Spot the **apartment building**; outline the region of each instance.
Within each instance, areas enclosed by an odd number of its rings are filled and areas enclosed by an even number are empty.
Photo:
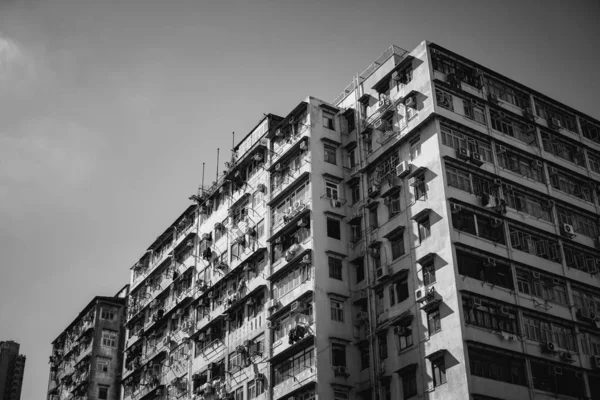
[[[124,322],[126,315],[125,309],[128,290],[128,284],[113,297],[96,296],[52,343],[52,353],[49,358],[50,370],[47,400],[58,400],[82,398],[92,400],[119,400],[121,396],[121,380],[122,362],[125,331]]]
[[[123,375],[124,399],[344,400],[439,399],[507,400],[573,398],[600,398],[600,308],[599,259],[600,122],[437,45],[425,41],[410,52],[393,46],[359,75],[331,104],[309,96],[284,117],[268,114],[236,147],[217,180],[192,197],[193,203],[152,243],[132,268],[127,316],[127,337]]]
[[[0,341],[0,400],[19,400],[20,398],[24,373],[26,357],[19,353],[20,349],[20,344],[11,340],[7,341]]]

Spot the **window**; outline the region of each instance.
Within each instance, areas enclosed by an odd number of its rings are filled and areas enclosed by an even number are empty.
[[[247,392],[247,398],[249,399],[253,399],[257,397],[261,394],[264,393],[265,389],[264,380],[260,379],[255,379],[257,380],[253,380],[248,383]]]
[[[435,93],[436,91],[436,101],[438,106],[445,108],[451,111],[454,111],[452,100],[452,95],[448,93],[436,88]]]
[[[328,217],[327,220],[327,236],[336,239],[341,240],[340,221],[336,219]]]
[[[323,126],[328,129],[333,130],[335,129],[334,120],[334,115],[326,111],[323,111]]]
[[[486,124],[485,111],[483,104],[473,99],[469,99],[467,100],[463,100],[465,116],[468,118],[485,125]]]
[[[389,289],[390,303],[391,306],[394,306],[396,303],[395,289],[393,285],[390,285]]]
[[[355,115],[356,113],[354,109],[352,109],[345,113],[345,114],[347,125],[347,129],[348,133],[351,133],[355,128],[356,127],[355,122]]]
[[[336,147],[331,145],[325,144],[324,147],[324,161],[331,164],[336,165],[337,165],[336,156],[336,151],[337,151]]]
[[[389,218],[391,218],[400,213],[401,210],[400,205],[400,193],[399,191],[394,193],[387,197],[388,204]]]
[[[418,200],[424,200],[426,199],[427,191],[427,185],[425,181],[425,177],[424,173],[414,177],[411,181],[411,185],[412,187],[413,185],[415,198]]]
[[[530,360],[531,369],[531,373],[533,381],[533,387],[536,389],[576,398],[585,398],[585,385],[583,379],[577,377],[578,370],[568,367],[564,364],[549,363],[544,361]]]
[[[430,285],[436,282],[436,275],[434,263],[435,262],[431,261],[423,265],[422,274],[423,272],[423,282],[425,286]]]
[[[518,385],[527,386],[525,361],[524,359],[477,348],[468,348],[470,369],[472,375],[494,380],[505,382]]]
[[[402,233],[390,238],[391,245],[392,259],[395,260],[405,254],[404,236],[403,233]]]
[[[332,346],[332,365],[335,366],[346,366],[346,346],[342,344],[338,343],[332,343],[331,348]]]
[[[474,325],[490,331],[499,332],[504,332],[513,334],[517,334],[517,313],[515,309],[509,306],[505,306],[501,303],[479,298],[480,305],[475,306],[473,298],[463,297],[463,309],[465,317],[465,324]]]
[[[110,368],[110,363],[111,359],[106,357],[102,357],[98,356],[97,359],[97,370],[102,373],[108,373]]]
[[[401,351],[411,346],[412,346],[413,342],[412,329],[409,327],[405,327],[405,329],[399,334],[398,335],[400,348],[399,350]]]
[[[361,345],[359,349],[360,353],[361,369],[362,370],[366,369],[370,367],[370,353],[369,346],[367,345]]]
[[[514,289],[514,284],[512,280],[512,271],[510,265],[498,260],[494,259],[496,265],[490,267],[486,266],[489,257],[479,254],[475,251],[471,252],[463,251],[457,251],[457,259],[459,274],[506,288],[512,290]]]
[[[102,307],[101,312],[100,319],[105,320],[112,321],[116,319],[116,316],[117,310],[113,309],[115,308]]]
[[[410,140],[410,159],[413,160],[421,154],[421,147],[420,136],[418,136]]]
[[[339,300],[330,299],[331,315],[332,322],[333,321],[344,322],[344,311],[343,302]]]
[[[388,351],[387,334],[387,330],[385,330],[383,334],[379,335],[378,338],[379,355],[382,360],[384,360],[388,358]]]
[[[239,387],[241,388],[236,389],[234,393],[234,400],[244,400],[244,389],[243,387]]]
[[[436,387],[446,383],[446,376],[445,361],[443,356],[430,361],[431,362],[434,387]]]
[[[373,208],[369,208],[369,216],[368,214],[369,220],[369,226],[373,228],[377,228],[379,225],[378,226],[377,212],[377,208],[375,207],[371,207]]]
[[[106,386],[99,386],[98,391],[98,399],[104,400],[108,399],[108,387]]]
[[[430,236],[431,236],[430,221],[428,214],[425,218],[421,219],[417,222],[418,226],[419,236],[419,242],[421,243]]]
[[[329,273],[329,277],[335,279],[339,280],[343,280],[342,271],[342,260],[338,258],[330,256],[328,257]]]
[[[428,328],[429,336],[431,336],[440,331],[441,331],[441,321],[439,308],[431,311],[427,313],[428,323]]]
[[[273,370],[275,371],[274,378],[274,385],[276,385],[294,377],[294,376],[315,365],[315,351],[314,347],[310,347],[300,351],[301,352],[295,354],[273,366]]]
[[[413,397],[417,395],[417,389],[416,372],[412,372],[402,376],[403,399],[407,399]]]
[[[351,198],[352,204],[354,204],[359,201],[360,201],[360,188],[358,184],[351,187]]]
[[[118,335],[116,331],[108,330],[103,330],[102,333],[102,346],[116,348],[117,346],[117,335]]]
[[[339,188],[337,183],[335,182],[330,181],[326,181],[326,197],[330,199],[337,200],[339,197]]]
[[[365,278],[365,273],[364,262],[363,264],[362,260],[359,260],[357,261],[356,262],[356,283],[362,282]]]
[[[334,399],[332,400],[348,400],[349,398],[348,393],[344,391],[338,390],[334,390]]]

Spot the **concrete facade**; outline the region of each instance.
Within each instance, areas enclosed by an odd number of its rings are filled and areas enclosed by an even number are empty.
[[[121,380],[122,362],[125,332],[124,321],[126,314],[125,308],[128,286],[125,286],[117,295],[110,297],[97,296],[88,304],[78,316],[52,343],[53,349],[50,358],[50,373],[47,400],[55,400],[81,398],[97,400],[117,400],[121,398]]]
[[[0,400],[19,400],[20,398],[24,373],[26,357],[23,355],[19,354],[20,344],[13,341],[0,341]]]
[[[124,400],[161,399],[309,400],[314,399],[501,399],[600,398],[600,322],[599,253],[600,122],[435,44],[424,42],[409,52],[393,46],[362,73],[331,104],[309,96],[284,117],[268,114],[236,147],[219,179],[192,197],[193,204],[149,247],[132,268],[123,375]]]

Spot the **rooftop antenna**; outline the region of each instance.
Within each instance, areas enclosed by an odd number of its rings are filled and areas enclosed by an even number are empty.
[[[202,174],[201,191],[201,195],[204,195],[204,184],[205,166],[205,162],[203,162],[202,165]]]
[[[231,155],[231,159],[232,163],[236,161],[235,146],[235,132],[232,132],[232,142]]]
[[[219,174],[218,176],[219,166],[219,154],[220,150],[218,147],[217,152],[217,159],[216,176],[216,180],[218,183]]]

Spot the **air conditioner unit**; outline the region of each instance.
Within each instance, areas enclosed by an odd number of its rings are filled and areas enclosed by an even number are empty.
[[[514,189],[513,185],[505,185],[504,187],[504,191],[508,193],[512,192]]]
[[[259,162],[263,161],[263,155],[259,153],[256,154],[252,157],[253,161]]]
[[[348,370],[346,366],[335,366],[333,367],[334,371],[334,374],[337,376],[347,376],[349,375]]]
[[[574,231],[574,229],[572,225],[568,224],[564,223],[566,224],[563,224],[561,232],[564,236],[571,238],[575,237],[576,235]]]
[[[554,342],[550,342],[550,341],[543,344],[543,351],[549,353],[553,353],[555,352],[556,346]]]
[[[457,157],[460,159],[466,160],[470,158],[470,154],[468,148],[466,147],[460,146],[458,149],[457,153]]]
[[[283,137],[284,135],[282,130],[281,129],[277,129],[275,133],[275,136],[278,137]]]
[[[505,306],[501,306],[500,308],[500,312],[505,315],[509,315],[510,314],[509,311],[508,307]]]
[[[308,143],[305,141],[303,141],[300,145],[300,149],[303,150],[307,150],[308,148]]]
[[[502,226],[503,222],[503,220],[498,218],[494,218],[491,224],[492,227],[496,228]]]
[[[378,106],[379,110],[380,109],[389,105],[390,104],[390,100],[386,97],[382,97],[380,101],[379,99]]]
[[[281,163],[279,163],[275,165],[275,171],[281,171],[283,169],[283,165],[282,167]]]
[[[377,185],[373,185],[368,188],[368,196],[372,198],[373,197],[377,196],[379,193],[379,186]]]
[[[475,152],[470,154],[471,158],[471,163],[473,163],[475,165],[479,166],[483,164],[483,160],[481,154]]]
[[[365,321],[369,319],[369,315],[368,312],[364,311],[362,311],[357,314],[357,318],[361,320],[365,320]]]
[[[454,214],[458,213],[462,211],[462,207],[460,205],[453,203],[451,203],[451,213]]]
[[[303,313],[306,309],[307,308],[306,303],[305,303],[301,301],[296,301],[291,304],[291,306],[290,311],[293,313]]]
[[[535,120],[535,116],[532,109],[529,107],[525,107],[523,110],[523,116],[527,119],[531,120],[531,121]]]
[[[553,117],[552,119],[551,117],[550,123],[551,127],[557,130],[561,129],[562,127],[561,121],[557,118]]]
[[[402,178],[410,173],[410,164],[406,161],[401,161],[396,167],[396,174],[398,177]]]
[[[483,194],[481,197],[482,205],[483,206],[487,208],[491,208],[495,207],[498,203],[497,199],[495,196],[487,194]]]
[[[404,105],[407,107],[416,108],[417,105],[415,96],[410,96],[405,100]]]
[[[302,264],[310,264],[311,262],[311,257],[310,253],[304,255],[301,261]]]
[[[415,291],[415,295],[416,301],[420,303],[426,300],[430,297],[430,295],[426,288],[420,288]]]
[[[536,271],[532,272],[532,276],[533,278],[538,280],[541,279],[541,276],[539,272],[534,272]]]
[[[507,148],[505,146],[501,145],[500,144],[497,148],[497,152],[498,154],[502,154],[506,152],[507,152]]]
[[[484,266],[487,267],[495,267],[496,265],[496,260],[494,258],[488,257],[484,263]]]

